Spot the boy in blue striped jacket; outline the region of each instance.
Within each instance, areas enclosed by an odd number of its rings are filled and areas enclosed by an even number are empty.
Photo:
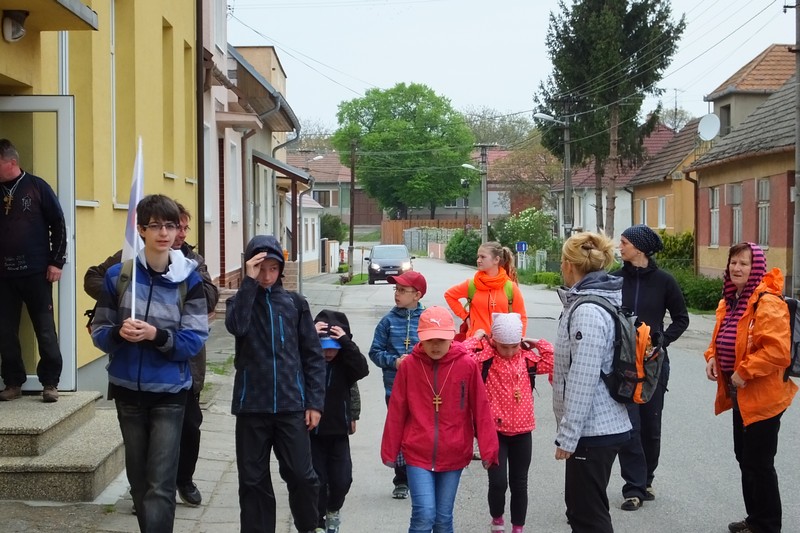
[[[114,398],[125,449],[126,470],[141,531],[171,531],[174,521],[177,466],[184,409],[192,381],[188,360],[199,352],[208,337],[206,302],[202,279],[196,271],[197,263],[187,258],[178,250],[171,249],[179,223],[179,208],[172,199],[162,195],[148,195],[137,204],[138,232],[144,242],[144,248],[134,260],[135,276],[128,282],[120,281],[124,263],[115,264],[107,271],[92,327],[94,345],[108,354],[109,393]],[[135,317],[130,316],[132,306],[136,311]]]

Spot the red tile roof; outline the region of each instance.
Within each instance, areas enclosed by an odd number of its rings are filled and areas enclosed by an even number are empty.
[[[342,165],[339,160],[339,154],[336,152],[316,152],[312,151],[308,152],[291,151],[287,153],[287,163],[293,166],[304,170],[308,169],[309,174],[313,176],[318,183],[350,183],[350,171],[349,167]],[[318,160],[312,160],[318,156],[322,158]]]
[[[795,72],[795,54],[788,50],[793,45],[785,44],[773,44],[745,65],[704,98],[705,101],[713,101],[730,93],[741,93],[770,94],[780,89]]]
[[[640,168],[629,182],[630,186],[659,182],[670,176],[674,170],[682,170],[681,165],[694,148],[697,137],[697,130],[700,119],[694,119],[685,125],[683,129],[672,138],[667,145],[651,158]]]

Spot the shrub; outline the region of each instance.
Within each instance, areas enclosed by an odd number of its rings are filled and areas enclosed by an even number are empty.
[[[682,291],[687,307],[702,310],[715,310],[722,295],[723,280],[720,278],[712,278],[704,276],[698,276],[688,269],[676,269],[671,271]]]
[[[348,238],[349,226],[343,223],[341,219],[338,216],[328,213],[322,215],[320,225],[320,231],[321,237],[341,242],[345,242]]]
[[[560,273],[554,272],[535,272],[532,270],[527,270],[523,271],[518,271],[518,274],[520,283],[529,284],[543,284],[549,287],[555,287],[563,285],[563,281]]]
[[[498,240],[504,245],[515,251],[515,243],[519,241],[527,242],[529,251],[540,250],[544,249],[549,251],[558,246],[559,241],[553,235],[553,216],[535,208],[529,208],[516,215],[511,216],[502,224],[497,227]]]
[[[665,248],[656,255],[656,260],[659,266],[665,269],[670,270],[689,269],[693,268],[694,254],[694,235],[690,232],[686,232],[676,235],[668,234],[663,230],[659,232]]]
[[[477,251],[481,243],[480,234],[473,230],[464,231],[460,230],[453,235],[445,247],[445,260],[449,263],[458,263],[468,265],[474,265],[476,261]]]

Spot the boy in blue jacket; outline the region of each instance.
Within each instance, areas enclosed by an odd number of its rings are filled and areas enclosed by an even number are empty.
[[[409,271],[401,275],[387,277],[388,282],[395,285],[394,290],[395,307],[381,319],[375,329],[373,341],[369,351],[369,357],[383,372],[383,380],[385,391],[385,400],[388,407],[393,384],[397,370],[419,340],[417,333],[419,318],[424,308],[420,301],[427,291],[427,284],[423,275],[415,271]],[[408,499],[409,491],[405,465],[401,454],[398,458],[395,468],[393,499]]]
[[[123,262],[108,268],[92,326],[92,336],[95,346],[109,354],[109,394],[114,398],[125,449],[126,470],[141,531],[172,531],[176,502],[175,498],[180,439],[186,399],[193,382],[188,360],[199,352],[208,337],[206,302],[202,279],[196,271],[197,263],[171,248],[180,223],[179,209],[173,200],[163,195],[148,195],[137,204],[137,230],[144,242],[144,248],[133,261],[130,278],[122,282]],[[132,307],[136,310],[135,318],[131,316]]]
[[[237,294],[227,300],[226,327],[235,338],[235,375],[231,410],[236,417],[235,439],[239,484],[241,533],[275,532],[276,502],[271,480],[269,458],[274,446],[282,477],[287,483],[290,507],[296,528],[301,532],[316,531],[319,481],[312,465],[309,434],[319,424],[325,401],[325,361],[307,302],[300,295],[286,291],[281,282],[284,265],[283,249],[274,236],[256,235],[245,248],[245,275]]]

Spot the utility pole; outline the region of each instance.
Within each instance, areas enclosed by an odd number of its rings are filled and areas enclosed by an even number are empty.
[[[795,46],[792,50],[795,54],[796,81],[795,104],[795,177],[793,191],[794,208],[793,229],[792,272],[791,295],[796,298],[800,295],[800,10],[797,3],[794,6],[784,6],[784,10],[790,7],[795,8],[796,36]]]
[[[350,187],[350,222],[349,235],[348,258],[348,270],[349,278],[352,279],[354,275],[354,263],[353,259],[354,251],[354,236],[355,214],[355,206],[356,166],[356,154],[357,142],[354,138],[351,142],[350,161],[350,176],[351,180]]]
[[[481,243],[488,242],[489,238],[488,233],[489,218],[488,209],[488,147],[495,145],[482,143],[475,145],[481,149],[480,162],[481,188]]]

